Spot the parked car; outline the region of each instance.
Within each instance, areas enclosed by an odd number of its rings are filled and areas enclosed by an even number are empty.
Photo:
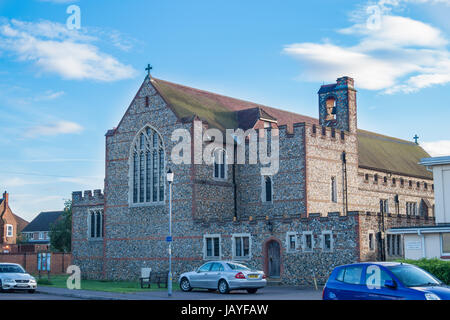
[[[28,292],[33,293],[36,291],[37,285],[36,279],[26,272],[19,264],[7,263],[0,263],[0,291],[2,292],[16,290],[28,290]]]
[[[203,288],[212,291],[218,290],[222,295],[230,292],[230,290],[243,289],[252,294],[257,292],[257,290],[266,286],[266,277],[263,271],[258,271],[252,270],[247,266],[243,264],[231,261],[212,261],[204,264],[194,271],[181,274],[179,278],[179,282],[181,290],[186,292],[190,291],[194,288]]]
[[[450,287],[446,285],[431,274],[416,266],[410,264],[394,262],[370,262],[366,263],[359,263],[340,266],[335,268],[331,274],[323,290],[323,300],[450,300]]]

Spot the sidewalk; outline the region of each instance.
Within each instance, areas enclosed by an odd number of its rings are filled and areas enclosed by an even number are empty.
[[[159,300],[168,299],[167,292],[163,291],[157,292],[150,292],[128,293],[104,292],[100,291],[84,290],[74,290],[63,288],[59,288],[40,286],[37,290],[38,293],[62,296],[88,300]]]

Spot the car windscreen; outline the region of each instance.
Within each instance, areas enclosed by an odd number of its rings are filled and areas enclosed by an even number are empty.
[[[387,267],[403,284],[408,287],[425,286],[439,285],[441,282],[426,272],[419,268],[411,265],[398,265],[396,266],[391,266]]]
[[[1,265],[0,268],[0,273],[25,273],[24,268],[23,270],[20,266],[12,265]]]
[[[242,264],[232,263],[227,263],[227,264],[232,270],[245,271],[250,271],[251,269],[246,266]]]

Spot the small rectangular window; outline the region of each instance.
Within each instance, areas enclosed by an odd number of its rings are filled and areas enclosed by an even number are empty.
[[[290,252],[294,252],[296,251],[298,247],[297,240],[297,233],[295,232],[287,232],[286,237],[286,243],[287,251]]]
[[[205,237],[205,247],[206,245],[205,252],[205,258],[216,258],[220,257],[220,237],[216,236],[209,236]]]
[[[374,251],[375,247],[374,249],[374,235],[373,233],[369,233],[369,249],[370,251]]]
[[[310,233],[305,233],[303,236],[303,250],[307,252],[313,251],[313,235]]]
[[[9,224],[7,224],[6,227],[7,230],[5,231],[7,231],[6,234],[7,237],[13,237],[13,225]]]
[[[332,233],[328,231],[326,231],[322,233],[322,242],[323,240],[322,246],[322,250],[325,252],[331,252],[333,248],[333,242]]]
[[[289,249],[293,251],[294,250],[296,249],[296,242],[295,240],[296,236],[294,235],[290,235],[289,238]]]
[[[235,248],[234,256],[237,258],[248,258],[250,253],[250,245],[249,236],[238,236],[234,237],[234,250]]]

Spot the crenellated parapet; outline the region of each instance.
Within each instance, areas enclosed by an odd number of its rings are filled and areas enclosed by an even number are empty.
[[[100,205],[104,203],[104,195],[101,189],[96,189],[94,190],[85,190],[84,192],[80,191],[76,191],[72,193],[72,203],[74,206],[81,205]]]

